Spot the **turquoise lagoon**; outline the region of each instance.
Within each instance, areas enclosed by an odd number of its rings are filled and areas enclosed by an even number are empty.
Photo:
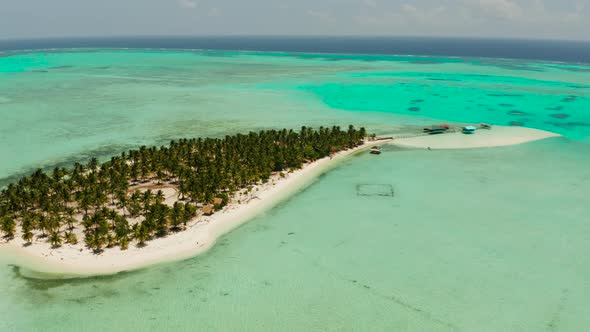
[[[223,237],[209,253],[182,262],[170,263],[113,276],[63,281],[30,279],[17,267],[0,264],[0,331],[200,330],[238,331],[584,331],[590,324],[590,257],[590,228],[587,192],[590,187],[590,67],[584,65],[487,59],[135,50],[70,50],[55,52],[7,54],[0,58],[0,176],[4,183],[35,168],[84,160],[92,155],[108,156],[142,144],[163,144],[170,139],[189,136],[217,136],[256,129],[310,125],[363,125],[380,134],[401,131],[434,122],[488,122],[500,125],[522,125],[560,133],[565,136],[512,147],[454,151],[401,150],[388,146],[380,157],[363,154],[352,157],[279,206]],[[383,188],[393,188],[393,195],[379,196]]]

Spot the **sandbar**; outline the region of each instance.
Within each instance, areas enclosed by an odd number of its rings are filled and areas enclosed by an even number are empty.
[[[491,129],[477,129],[474,134],[464,134],[461,132],[457,132],[434,135],[424,135],[415,137],[403,138],[395,138],[391,144],[404,148],[457,149],[495,147],[515,145],[553,137],[559,137],[562,135],[546,131],[524,127],[512,126],[492,126]]]

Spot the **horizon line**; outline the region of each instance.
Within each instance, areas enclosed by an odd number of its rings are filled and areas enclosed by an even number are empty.
[[[486,41],[526,41],[549,42],[573,42],[590,44],[590,39],[549,38],[529,37],[507,37],[485,36],[439,36],[417,35],[357,35],[353,34],[343,35],[310,35],[282,34],[226,34],[180,35],[133,35],[118,35],[114,36],[100,35],[78,36],[56,36],[34,37],[0,38],[0,42],[29,41],[54,40],[77,40],[82,39],[95,40],[118,39],[140,39],[163,38],[262,38],[309,39],[329,38],[340,39],[354,38],[369,39],[414,39],[445,40],[469,40],[473,41],[477,40]]]

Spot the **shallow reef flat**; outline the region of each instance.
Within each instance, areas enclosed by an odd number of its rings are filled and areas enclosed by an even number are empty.
[[[589,282],[588,236],[590,232],[588,198],[590,183],[590,80],[587,66],[517,60],[418,57],[354,56],[225,52],[96,50],[80,52],[26,52],[0,58],[0,156],[0,179],[37,168],[88,160],[89,156],[106,156],[142,145],[164,144],[174,138],[224,135],[266,128],[356,124],[379,134],[409,132],[436,123],[491,123],[492,131],[448,137],[455,149],[427,150],[435,141],[414,143],[412,148],[384,144],[379,155],[360,153],[340,161],[336,168],[315,177],[297,191],[218,239],[206,253],[178,262],[163,263],[126,273],[66,280],[48,280],[48,275],[32,275],[27,269],[14,267],[14,256],[0,258],[0,312],[9,314],[9,319],[0,319],[1,331],[209,330],[238,331],[282,330],[403,331],[585,331],[590,324]],[[503,147],[456,149],[458,141],[476,143],[508,126],[539,129],[564,136]],[[536,132],[535,137],[551,136]]]

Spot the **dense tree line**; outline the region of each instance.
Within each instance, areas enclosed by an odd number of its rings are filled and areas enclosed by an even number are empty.
[[[300,168],[307,162],[326,157],[333,153],[359,145],[366,136],[365,129],[356,130],[352,125],[345,131],[339,127],[312,129],[303,126],[299,132],[291,130],[269,130],[216,138],[181,139],[171,142],[169,146],[139,148],[122,153],[101,164],[95,157],[85,164],[77,163],[71,168],[56,168],[48,174],[39,169],[31,175],[9,185],[0,192],[0,229],[6,239],[13,239],[19,226],[23,240],[31,244],[35,236],[46,238],[55,248],[65,243],[75,244],[79,241],[73,231],[78,227],[83,227],[85,244],[98,253],[105,247],[119,246],[125,250],[132,240],[142,245],[154,237],[163,237],[171,231],[179,231],[185,228],[188,222],[198,214],[198,206],[212,203],[220,197],[223,205],[238,191],[268,180],[273,173]],[[178,191],[178,200],[171,206],[164,203],[164,193],[160,190],[156,192],[149,190],[130,190],[134,185],[151,182],[173,186]]]

